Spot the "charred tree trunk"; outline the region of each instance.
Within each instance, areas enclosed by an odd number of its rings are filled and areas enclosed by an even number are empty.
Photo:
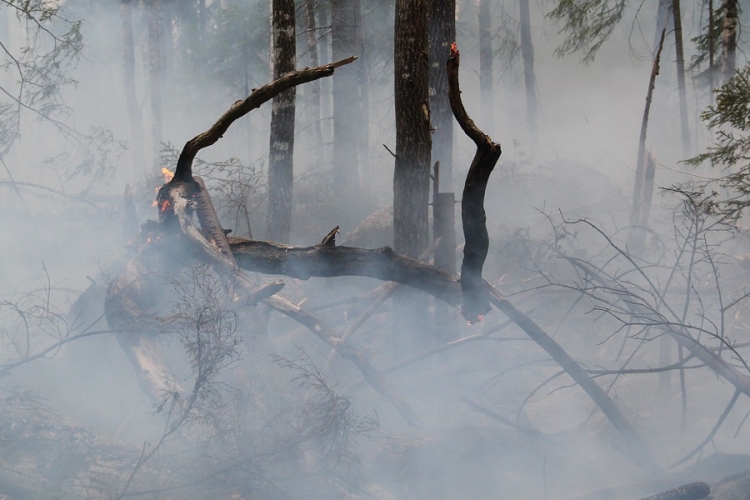
[[[493,55],[491,35],[491,15],[490,0],[478,0],[479,26],[479,48],[480,70],[479,81],[480,79],[480,97],[482,104],[484,127],[489,130],[494,130],[494,122],[493,118],[494,108],[493,75]]]
[[[399,0],[396,5],[395,46],[395,97],[396,119],[396,152],[394,178],[394,247],[397,252],[416,258],[428,246],[428,212],[431,144],[428,88],[429,74],[428,51],[427,0]]]
[[[725,0],[723,9],[724,17],[722,36],[722,83],[725,84],[731,79],[734,73],[736,65],[737,34],[738,18],[738,0]]]
[[[653,187],[648,185],[648,178],[646,142],[648,123],[655,82],[660,70],[660,59],[666,31],[665,27],[661,33],[658,49],[653,64],[648,87],[639,140],[635,178],[633,191],[630,223],[631,227],[629,235],[629,251],[636,255],[640,254],[643,249],[645,234],[642,227],[647,221],[647,216],[644,222],[644,213],[645,191],[653,192]],[[653,171],[650,177],[653,185]],[[650,198],[648,204],[650,209]]]
[[[534,53],[531,35],[529,0],[519,0],[520,17],[521,50],[524,66],[524,79],[527,109],[527,122],[532,138],[532,142],[536,141],[538,125],[538,107],[535,83],[534,60]]]
[[[355,200],[359,186],[359,129],[361,120],[357,76],[357,68],[345,68],[335,74],[333,79],[333,170],[335,191],[346,206]],[[331,30],[332,36],[332,56],[334,60],[351,54],[352,50],[357,50],[357,33],[359,21],[354,0],[332,0]],[[344,227],[352,225],[357,221],[345,220]]]
[[[163,133],[163,72],[162,35],[160,13],[160,5],[158,0],[148,0],[147,5],[148,16],[149,62],[150,96],[151,118],[152,162],[154,166],[158,167],[159,158]]]
[[[448,98],[448,84],[444,64],[450,54],[450,44],[456,39],[455,16],[455,0],[433,0],[430,9],[430,78],[429,89],[431,120],[434,131],[432,139],[432,161],[440,163],[440,189],[447,192],[453,192],[453,121]]]
[[[676,52],[676,62],[678,85],[678,89],[680,104],[680,118],[682,137],[683,157],[689,157],[690,143],[686,90],[684,60],[684,55],[681,16],[680,0],[672,0],[672,10],[674,25],[674,32]]]
[[[268,209],[266,237],[272,241],[289,242],[291,230],[293,187],[293,164],[295,117],[295,103],[296,91],[294,86],[273,98],[269,153],[268,194]],[[273,20],[272,41],[273,79],[277,79],[295,70],[296,48],[295,23],[295,9],[294,0],[273,0]]]
[[[314,0],[305,0],[304,6],[308,32],[307,37],[309,58],[311,67],[317,67],[319,64],[318,51],[318,34],[315,16],[315,4]],[[311,95],[309,115],[311,116],[311,121],[313,144],[319,147],[323,144],[321,125],[321,88],[320,81],[317,80],[311,83]]]
[[[357,68],[357,80],[359,93],[360,122],[358,127],[359,135],[359,142],[358,146],[359,154],[359,175],[360,185],[366,185],[369,180],[369,93],[368,58],[365,52],[364,29],[364,20],[362,16],[361,0],[354,0],[355,8],[355,17],[357,21],[357,25],[355,49],[355,53],[361,60]]]
[[[464,132],[475,144],[477,149],[468,172],[462,196],[462,221],[465,240],[463,261],[461,269],[461,286],[463,295],[462,314],[469,322],[479,322],[490,309],[489,301],[482,276],[483,265],[487,255],[489,246],[489,237],[486,225],[486,214],[484,208],[485,193],[489,178],[502,152],[501,147],[477,127],[464,108],[461,97],[458,73],[460,53],[453,45],[447,64],[447,70],[449,86],[449,99],[454,116]]]
[[[144,162],[142,118],[136,95],[135,76],[135,52],[132,23],[132,0],[121,0],[120,7],[122,40],[123,48],[123,85],[130,126],[131,138],[131,151],[133,166],[137,169],[143,169],[145,166]]]
[[[417,258],[429,244],[428,211],[430,180],[430,162],[431,146],[429,100],[428,19],[429,0],[396,0],[394,51],[396,131],[396,152],[393,187],[394,191],[394,247],[397,253]],[[399,357],[413,348],[424,336],[423,328],[428,324],[427,301],[414,295],[407,290],[399,290],[394,295],[393,306],[395,356]]]

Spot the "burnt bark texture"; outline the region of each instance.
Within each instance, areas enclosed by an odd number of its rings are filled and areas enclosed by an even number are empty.
[[[489,246],[489,237],[486,225],[486,214],[484,208],[485,193],[489,178],[502,152],[501,147],[475,125],[463,106],[459,84],[459,76],[460,52],[453,46],[447,64],[447,70],[449,86],[449,99],[454,116],[464,132],[475,144],[477,149],[468,172],[462,196],[462,221],[465,240],[463,260],[461,270],[461,284],[463,295],[462,314],[470,322],[478,321],[491,310],[482,277],[483,265],[487,255]]]
[[[738,0],[725,0],[723,8],[723,19],[724,17],[722,36],[722,83],[725,84],[731,79],[734,73],[736,65],[737,34],[738,20]]]
[[[428,211],[430,180],[431,137],[430,132],[428,34],[429,0],[397,0],[395,15],[394,65],[396,135],[396,152],[393,187],[394,221],[394,249],[399,253],[416,259],[429,244]],[[430,338],[424,328],[428,323],[428,303],[426,298],[417,296],[408,290],[396,290],[393,301],[394,353],[396,360],[417,348]]]
[[[448,99],[448,88],[447,77],[444,64],[450,54],[450,45],[456,39],[455,16],[455,0],[432,0],[430,8],[429,58],[430,56],[429,91],[431,119],[433,129],[431,161],[440,163],[440,188],[444,191],[453,192],[453,120]]]
[[[131,157],[134,168],[144,168],[142,117],[136,94],[135,73],[135,47],[133,33],[132,18],[133,0],[121,0],[120,5],[122,49],[123,53],[123,86],[130,127],[131,143],[130,141]]]
[[[344,203],[354,201],[359,187],[359,132],[361,121],[358,85],[357,79],[358,75],[357,68],[351,67],[338,72],[333,77],[333,170],[335,191]],[[332,10],[331,18],[332,54],[334,60],[351,55],[357,48],[357,34],[359,22],[355,0],[332,0],[331,5]],[[342,220],[343,226],[347,227],[356,221]]]
[[[289,242],[291,227],[293,190],[293,164],[295,117],[295,106],[296,88],[292,87],[274,97],[272,106],[269,157],[268,188],[268,205],[266,235],[268,239],[281,242]],[[273,78],[277,80],[295,69],[296,59],[295,8],[294,0],[273,0],[272,25],[272,42]]]
[[[687,103],[685,78],[684,55],[683,38],[681,16],[681,9],[680,0],[672,0],[672,10],[674,25],[674,31],[676,55],[676,61],[679,99],[680,103],[680,118],[682,137],[683,156],[686,158],[689,156],[690,144]]]
[[[150,106],[151,111],[152,164],[157,167],[163,134],[163,88],[164,82],[162,36],[160,9],[160,0],[147,0],[149,53]]]
[[[430,114],[428,90],[429,74],[428,47],[428,0],[398,0],[396,4],[395,33],[395,99],[396,121],[396,152],[394,176],[394,249],[399,253],[416,258],[428,245],[428,210],[430,179],[430,157],[431,153]]]
[[[315,15],[315,0],[305,0],[304,5],[307,28],[307,49],[311,67],[317,67],[319,64],[318,49],[318,33]],[[314,145],[319,146],[323,144],[321,124],[321,88],[320,81],[317,80],[311,83],[311,94],[309,114],[311,121],[312,136]]]
[[[521,51],[524,67],[524,79],[527,109],[527,124],[533,141],[536,141],[538,122],[538,107],[535,83],[536,83],[534,68],[534,51],[532,42],[530,17],[529,0],[519,0],[520,18]]]
[[[490,0],[478,0],[479,45],[480,72],[479,76],[480,84],[480,97],[482,104],[482,117],[485,129],[492,130],[494,127],[494,121],[493,117],[494,105],[493,79],[493,57],[491,27],[491,20],[492,22]]]
[[[649,211],[651,202],[649,193],[653,193],[653,182],[655,165],[650,167],[650,156],[646,150],[647,130],[655,82],[660,70],[660,59],[666,32],[666,27],[662,31],[656,55],[653,62],[651,71],[642,121],[638,147],[636,170],[632,201],[632,207],[630,221],[630,226],[644,226],[648,219],[648,215],[644,218],[646,198],[648,198]],[[642,250],[645,234],[641,228],[633,227],[629,234],[629,250],[638,255]]]

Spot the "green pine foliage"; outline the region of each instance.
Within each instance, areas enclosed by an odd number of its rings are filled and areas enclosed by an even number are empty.
[[[583,63],[593,62],[598,51],[613,32],[614,28],[623,16],[626,4],[625,0],[557,0],[555,9],[546,15],[547,17],[562,22],[563,26],[560,33],[564,33],[566,37],[562,44],[555,50],[555,55],[559,57],[578,52],[584,52]]]
[[[725,210],[737,218],[743,209],[750,206],[750,63],[743,68],[737,71],[731,80],[720,88],[715,90],[715,104],[710,106],[701,115],[709,128],[716,131],[716,142],[706,152],[688,160],[688,164],[697,165],[705,161],[724,168],[727,173],[720,180],[720,184],[732,193],[723,203]]]

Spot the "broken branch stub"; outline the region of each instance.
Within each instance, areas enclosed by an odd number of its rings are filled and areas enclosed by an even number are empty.
[[[462,314],[469,322],[479,321],[491,308],[482,277],[482,271],[489,247],[489,238],[486,225],[486,215],[484,207],[485,192],[489,178],[502,152],[500,144],[493,142],[490,137],[480,130],[469,116],[462,103],[458,72],[460,60],[460,54],[454,42],[451,47],[451,54],[446,64],[448,77],[449,101],[455,118],[467,136],[473,140],[477,148],[467,175],[462,196],[462,222],[465,242],[460,281],[463,295]]]

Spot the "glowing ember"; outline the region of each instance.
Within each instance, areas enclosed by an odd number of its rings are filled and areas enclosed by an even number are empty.
[[[484,315],[479,315],[473,320],[468,321],[468,325],[471,325],[479,323],[484,320]]]
[[[460,54],[459,50],[458,52],[456,41],[451,44],[451,57],[458,57]]]
[[[167,183],[171,181],[175,174],[166,168],[161,168],[161,173],[163,174],[165,183]]]
[[[170,207],[170,203],[169,200],[165,200],[161,202],[160,206],[160,210],[161,212],[165,212]]]

